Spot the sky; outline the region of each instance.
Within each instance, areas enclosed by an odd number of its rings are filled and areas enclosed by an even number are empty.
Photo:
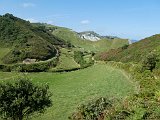
[[[10,13],[16,16],[32,22],[41,22],[55,25],[70,28],[78,32],[85,31],[94,31],[102,35],[108,35],[117,36],[122,38],[126,38],[134,40],[139,40],[152,35],[160,33],[160,0],[0,0],[0,15],[4,15],[6,13]]]

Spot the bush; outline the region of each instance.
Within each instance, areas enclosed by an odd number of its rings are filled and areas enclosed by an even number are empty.
[[[147,55],[142,62],[142,70],[150,70],[152,72],[154,68],[155,70],[156,66],[156,65],[159,60],[157,55],[155,53],[151,53]]]
[[[74,113],[73,114],[71,117],[68,117],[72,120],[93,120],[104,119],[105,114],[105,110],[107,110],[111,108],[112,106],[112,102],[109,100],[105,98],[100,98],[95,101],[93,101],[85,105],[84,104],[82,105],[78,108],[78,112]]]
[[[5,119],[21,120],[24,119],[27,115],[27,117],[35,112],[44,112],[45,108],[49,107],[52,105],[51,98],[50,100],[51,95],[48,91],[49,87],[47,86],[43,86],[45,87],[34,85],[30,80],[29,82],[28,78],[19,78],[14,84],[8,83],[4,84],[0,84],[0,114],[4,120]]]
[[[126,44],[121,47],[123,49],[121,50],[125,50],[126,49],[130,46]]]

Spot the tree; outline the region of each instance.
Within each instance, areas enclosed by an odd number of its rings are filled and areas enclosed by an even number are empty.
[[[0,114],[2,117],[4,119],[21,120],[27,117],[35,112],[43,113],[46,108],[51,106],[52,105],[51,98],[50,100],[51,95],[48,90],[50,88],[46,85],[47,86],[40,86],[34,85],[30,80],[29,82],[28,78],[22,77],[23,78],[18,78],[18,82],[17,80],[14,84],[8,83],[4,84],[0,84]]]
[[[142,63],[142,69],[145,70],[150,70],[152,73],[153,69],[155,69],[156,65],[156,64],[159,60],[157,54],[156,54],[152,52],[153,53],[148,54],[144,59]]]

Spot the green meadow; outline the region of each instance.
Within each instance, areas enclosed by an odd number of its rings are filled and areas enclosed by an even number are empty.
[[[68,49],[63,48],[61,49],[60,50],[60,55],[58,63],[56,67],[55,68],[51,68],[50,71],[67,70],[76,68],[80,68],[80,65],[75,62],[74,59],[74,52],[73,51]]]
[[[98,63],[94,65],[94,66],[72,72],[56,73],[47,72],[37,73],[24,73],[36,84],[48,84],[50,88],[50,92],[54,95],[52,96],[53,106],[48,109],[45,113],[41,115],[37,115],[30,119],[35,120],[67,120],[70,115],[75,111],[79,104],[86,103],[91,100],[101,97],[110,97],[123,98],[128,95],[133,93],[136,92],[136,85],[128,76],[124,71],[110,67],[103,63]],[[0,80],[4,82],[10,81],[13,82],[13,78],[15,78],[21,74],[23,73],[4,73],[0,72]]]

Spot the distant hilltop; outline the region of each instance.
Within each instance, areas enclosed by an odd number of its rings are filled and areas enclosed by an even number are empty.
[[[85,31],[83,32],[78,33],[79,37],[85,40],[96,41],[106,38],[109,39],[114,39],[119,37],[113,36],[102,36],[97,33],[93,31]]]

